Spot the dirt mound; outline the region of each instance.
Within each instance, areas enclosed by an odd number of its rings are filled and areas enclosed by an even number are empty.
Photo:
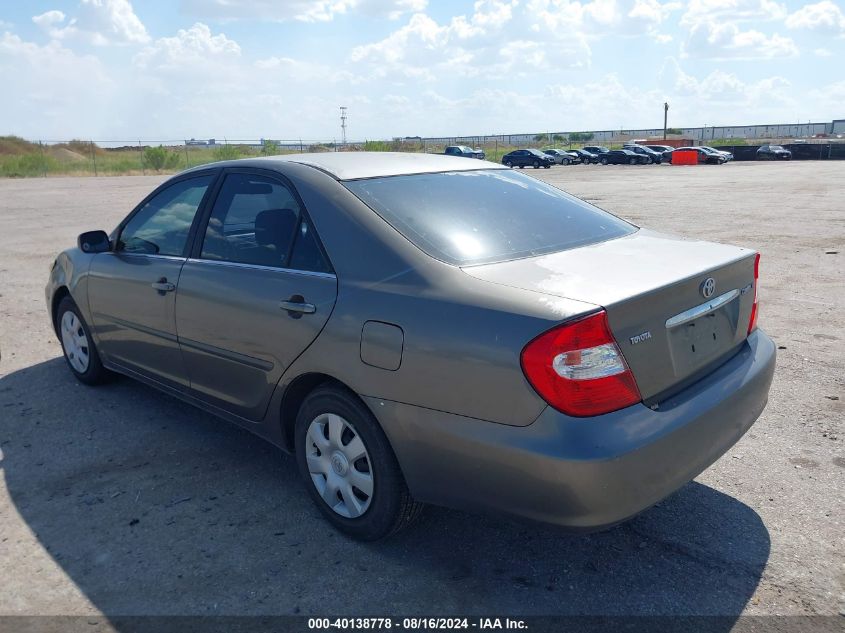
[[[75,162],[83,162],[89,160],[87,157],[79,153],[63,147],[56,147],[49,150],[50,155],[60,161]]]
[[[32,143],[16,136],[0,136],[0,155],[14,155],[30,153],[37,150],[38,148],[37,144]]]

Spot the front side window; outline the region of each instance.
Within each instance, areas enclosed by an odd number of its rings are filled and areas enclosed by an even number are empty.
[[[294,268],[319,272],[330,272],[330,268],[323,254],[313,229],[304,216],[297,200],[289,188],[277,180],[260,175],[234,173],[226,176],[211,213],[202,246],[201,257],[206,259],[281,268]]]
[[[118,251],[135,254],[153,254],[173,256],[182,256],[195,215],[207,190],[213,179],[212,174],[180,181],[164,189],[145,204],[127,223],[122,230],[118,242]]]
[[[623,236],[634,232],[637,227],[541,181],[509,170],[484,170],[396,176],[348,181],[343,184],[405,237],[432,257],[457,265],[483,264],[566,250]]]

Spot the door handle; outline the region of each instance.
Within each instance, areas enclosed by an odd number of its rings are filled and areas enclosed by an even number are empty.
[[[297,313],[312,314],[316,312],[316,306],[310,303],[306,303],[304,299],[301,295],[294,295],[288,300],[284,300],[280,302],[280,308],[292,313]]]
[[[174,291],[176,287],[175,284],[168,282],[166,278],[162,276],[158,281],[151,284],[152,288],[161,293],[170,292]]]

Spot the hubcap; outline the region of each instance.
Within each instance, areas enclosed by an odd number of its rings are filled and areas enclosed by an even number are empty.
[[[315,418],[309,425],[306,436],[306,458],[311,480],[324,502],[336,513],[347,518],[356,518],[364,514],[369,507],[373,496],[374,484],[371,460],[361,437],[349,422],[337,414],[325,413]]]
[[[61,337],[64,351],[67,358],[72,367],[78,372],[83,373],[87,370],[90,361],[89,350],[89,344],[80,320],[73,312],[68,311],[63,314],[61,322]]]

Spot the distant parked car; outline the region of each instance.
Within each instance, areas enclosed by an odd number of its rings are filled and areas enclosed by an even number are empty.
[[[560,149],[548,149],[543,151],[543,153],[553,158],[553,159],[556,164],[569,165],[575,163],[580,162],[580,158]]]
[[[607,147],[601,146],[584,146],[583,149],[593,154],[599,155],[606,153],[610,151]]]
[[[764,145],[757,149],[756,155],[758,160],[791,160],[792,156],[792,152],[779,145]]]
[[[723,156],[714,152],[708,151],[701,147],[681,147],[675,149],[676,152],[681,151],[695,151],[698,155],[698,162],[701,164],[724,164],[728,160]]]
[[[518,167],[523,168],[530,165],[536,169],[541,167],[548,168],[555,164],[555,160],[550,156],[535,149],[523,149],[513,151],[503,156],[501,163],[508,167]]]
[[[582,164],[597,164],[599,160],[597,155],[588,151],[584,149],[573,149],[568,152],[574,154],[579,157]]]
[[[649,159],[634,152],[627,149],[622,149],[620,150],[610,150],[601,154],[599,157],[599,162],[604,165],[611,164],[629,164],[633,165],[638,164],[643,164],[649,162]]]
[[[623,148],[647,158],[649,163],[660,164],[663,159],[663,153],[647,148],[649,147],[633,144],[631,145],[627,145]]]
[[[473,149],[467,146],[459,146],[449,146],[445,148],[444,155],[459,156],[471,158],[481,159],[481,160],[485,159],[485,153],[479,149]]]
[[[663,163],[667,163],[671,162],[672,151],[673,152],[675,148],[671,146],[659,145],[646,145],[644,146],[652,150],[661,154]]]
[[[730,152],[726,151],[717,149],[710,146],[700,146],[706,150],[724,156],[728,162],[734,159],[734,155]]]

